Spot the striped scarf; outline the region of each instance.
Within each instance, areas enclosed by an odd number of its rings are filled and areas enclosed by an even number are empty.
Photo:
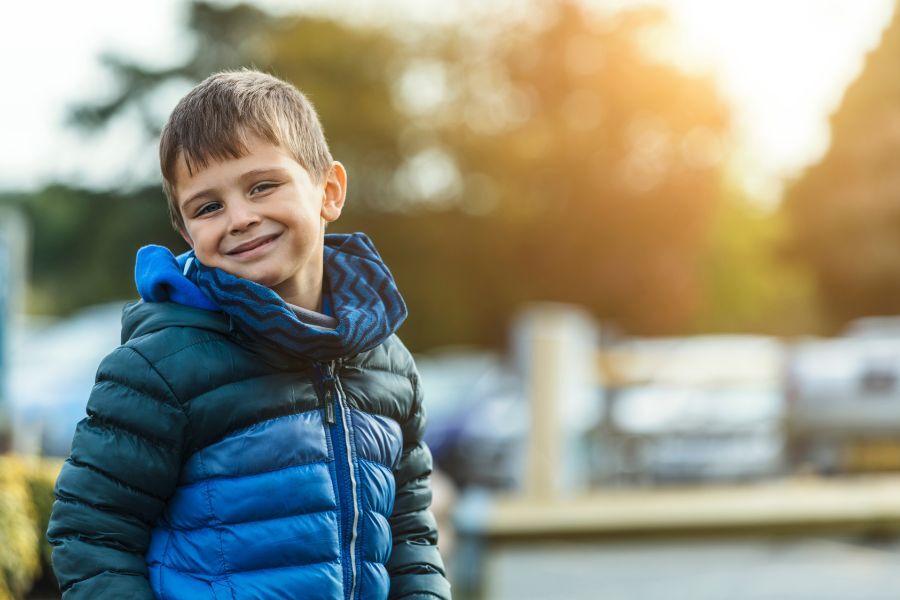
[[[188,277],[235,322],[240,330],[254,338],[274,344],[293,355],[323,361],[352,356],[376,347],[397,330],[407,317],[407,309],[391,274],[370,240],[364,233],[325,235],[323,293],[330,293],[330,304],[338,325],[333,329],[305,322],[276,292],[260,284],[230,274],[220,269],[207,267],[195,259],[185,270]]]

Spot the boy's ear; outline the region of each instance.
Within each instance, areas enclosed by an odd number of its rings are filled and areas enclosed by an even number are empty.
[[[333,222],[340,216],[346,196],[347,186],[347,174],[345,169],[340,162],[334,161],[326,177],[323,190],[323,202],[321,212],[322,219],[327,222]]]

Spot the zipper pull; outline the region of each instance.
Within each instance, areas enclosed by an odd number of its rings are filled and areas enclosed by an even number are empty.
[[[336,392],[335,387],[335,381],[333,371],[333,363],[325,363],[313,362],[313,366],[319,377],[323,393],[322,399],[326,422],[329,426],[336,424],[335,413],[333,404]]]
[[[326,385],[327,385],[325,392],[325,408],[326,422],[330,425],[336,424],[333,400],[334,396],[334,387],[333,381],[329,381]]]
[[[326,409],[326,418],[328,423],[332,425],[336,423],[334,406],[335,402],[338,398],[337,379],[337,372],[339,367],[334,360],[328,363],[328,391],[326,395],[328,402]]]

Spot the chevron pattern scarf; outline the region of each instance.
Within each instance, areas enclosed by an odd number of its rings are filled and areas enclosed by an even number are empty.
[[[236,322],[241,330],[251,336],[275,344],[293,355],[322,361],[355,355],[374,348],[397,330],[407,317],[407,309],[391,274],[369,238],[363,233],[325,235],[323,293],[330,294],[330,304],[338,325],[332,329],[304,322],[278,294],[262,285],[201,264],[195,258],[185,270],[187,277]]]

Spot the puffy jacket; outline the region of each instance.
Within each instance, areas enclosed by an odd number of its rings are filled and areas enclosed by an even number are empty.
[[[436,523],[429,510],[431,457],[422,440],[424,417],[421,391],[413,359],[395,334],[370,351],[325,363],[299,360],[243,334],[228,315],[169,302],[127,305],[123,315],[123,344],[101,363],[84,419],[78,424],[71,453],[59,476],[48,536],[54,546],[53,566],[65,599],[227,599],[450,598],[450,592],[437,547]]]

